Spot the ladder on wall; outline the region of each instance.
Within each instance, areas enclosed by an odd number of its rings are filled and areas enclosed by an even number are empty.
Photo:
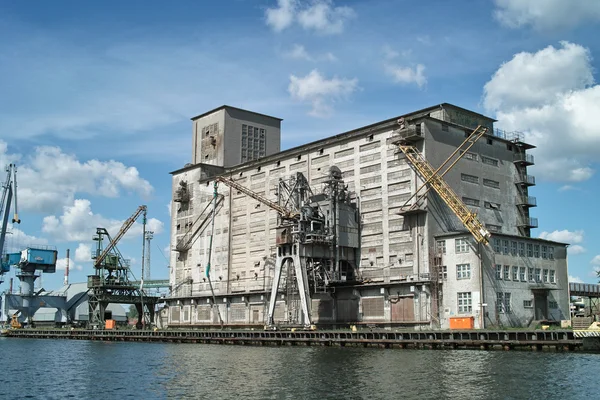
[[[418,150],[416,147],[402,144],[398,146],[413,166],[418,173],[442,199],[457,216],[478,242],[488,244],[491,234],[478,219],[476,214],[470,211],[458,196],[438,173]]]

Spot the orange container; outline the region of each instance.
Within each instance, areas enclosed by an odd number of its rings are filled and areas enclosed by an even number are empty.
[[[109,330],[117,328],[116,327],[116,321],[111,319],[105,321],[105,329]]]
[[[474,329],[474,317],[450,317],[450,329]]]

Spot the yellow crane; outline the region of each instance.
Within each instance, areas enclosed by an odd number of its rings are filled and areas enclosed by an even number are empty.
[[[446,160],[440,167],[434,169],[417,148],[402,142],[398,146],[424,181],[424,182],[407,201],[405,205],[424,187],[428,184],[429,188],[421,197],[425,195],[429,189],[433,189],[456,215],[479,243],[488,244],[491,234],[477,218],[477,214],[472,212],[462,201],[459,197],[445,181],[443,177],[474,144],[481,137],[487,132],[487,128],[478,126]],[[441,175],[439,172],[458,152],[459,156]]]

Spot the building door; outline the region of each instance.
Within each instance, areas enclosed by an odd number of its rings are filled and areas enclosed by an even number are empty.
[[[535,320],[546,320],[548,315],[547,310],[547,293],[534,293],[535,313]]]
[[[260,322],[259,317],[259,311],[258,309],[254,309],[253,311],[252,309],[252,322],[254,323],[258,323]]]
[[[415,321],[414,306],[414,299],[411,297],[405,297],[403,298],[398,298],[396,303],[391,301],[391,314],[392,322],[402,322]]]

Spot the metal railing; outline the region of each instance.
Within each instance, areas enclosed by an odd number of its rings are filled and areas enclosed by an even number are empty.
[[[518,152],[520,153],[514,153],[513,161],[516,162],[521,162],[530,164],[534,164],[534,156],[530,154],[524,153]]]
[[[518,195],[516,199],[517,204],[520,205],[525,205],[534,207],[537,206],[537,201],[536,197],[532,196],[520,195]]]
[[[522,226],[524,226],[532,228],[537,228],[538,226],[538,219],[533,217],[520,217],[519,221],[519,225]]]
[[[516,183],[530,185],[532,186],[537,184],[536,183],[535,176],[524,174],[517,174],[516,173],[515,178]]]

